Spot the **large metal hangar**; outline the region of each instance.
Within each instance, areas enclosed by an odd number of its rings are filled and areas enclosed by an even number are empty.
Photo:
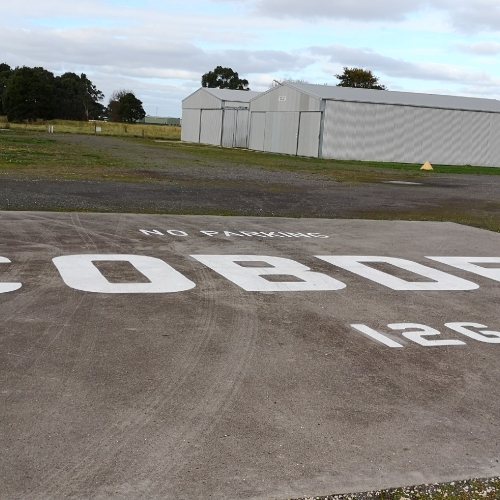
[[[248,135],[249,101],[260,94],[259,92],[201,87],[182,101],[182,121],[181,140],[230,147],[248,147]]]
[[[322,85],[285,83],[253,98],[250,103],[249,149],[304,156],[343,159],[419,163],[429,161],[436,164],[500,166],[500,100],[488,99],[337,87]]]

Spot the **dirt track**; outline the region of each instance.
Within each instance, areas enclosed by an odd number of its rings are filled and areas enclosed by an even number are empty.
[[[421,185],[403,184],[391,184],[386,182],[340,183],[320,174],[236,164],[221,160],[200,157],[163,144],[133,142],[114,138],[72,135],[53,135],[56,140],[68,143],[81,144],[128,162],[132,167],[132,172],[142,178],[140,182],[112,182],[105,180],[82,180],[18,179],[4,175],[0,182],[0,210],[46,210],[111,211],[146,213],[183,213],[342,218],[401,218],[426,217],[436,220],[454,220],[450,216],[457,213],[500,218],[500,176],[436,174],[424,177]],[[398,179],[401,173],[394,171],[394,179]]]

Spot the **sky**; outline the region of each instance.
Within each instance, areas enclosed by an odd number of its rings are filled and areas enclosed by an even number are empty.
[[[251,90],[266,91],[275,80],[287,78],[304,80],[310,83],[335,85],[343,67],[361,67],[372,71],[389,90],[459,95],[500,99],[500,0],[152,0],[16,0],[2,0],[0,23],[0,61],[12,66],[41,66],[58,75],[68,71],[86,74],[105,95],[105,105],[113,90],[132,90],[141,101],[148,115],[181,117],[181,101],[201,86],[201,76],[217,66],[229,67],[248,80]]]

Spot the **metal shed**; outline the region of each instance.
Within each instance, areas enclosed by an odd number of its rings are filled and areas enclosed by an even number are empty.
[[[182,119],[181,140],[230,147],[248,147],[248,132],[249,100],[258,96],[259,92],[202,87],[182,101]]]
[[[321,85],[284,83],[250,100],[249,148],[264,151],[325,158],[417,163],[428,161],[439,164],[500,166],[500,100],[349,88]]]

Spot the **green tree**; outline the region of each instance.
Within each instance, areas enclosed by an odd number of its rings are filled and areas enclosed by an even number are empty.
[[[58,118],[73,120],[85,120],[101,118],[104,112],[104,106],[99,102],[104,98],[104,94],[99,90],[95,86],[84,74],[78,75],[74,73],[68,72],[59,77],[56,77],[57,113]]]
[[[54,75],[50,72],[40,67],[31,68],[27,67],[16,68],[8,80],[2,99],[3,107],[9,121],[18,121],[42,119],[52,119],[55,113],[54,86]]]
[[[343,67],[344,73],[335,75],[335,76],[340,82],[336,85],[342,87],[363,88],[367,89],[388,90],[385,86],[378,83],[380,78],[374,76],[371,71],[360,68],[353,68]]]
[[[87,77],[83,72],[80,76],[81,93],[80,94],[84,110],[85,116],[87,120],[100,118],[105,108],[100,102],[104,99],[104,95]]]
[[[134,93],[130,90],[123,89],[117,90],[112,93],[109,99],[107,110],[108,116],[109,121],[116,122],[121,121],[119,113],[120,103],[120,99],[124,96],[129,93]]]
[[[108,106],[108,115],[110,121],[133,122],[144,118],[146,113],[143,108],[142,103],[131,90],[121,89],[123,90],[114,91],[110,98]]]
[[[214,70],[208,72],[203,75],[201,81],[202,87],[241,90],[250,90],[248,86],[249,82],[245,79],[240,79],[238,73],[233,71],[231,68],[224,68],[218,65]]]
[[[120,98],[118,112],[121,121],[131,123],[144,118],[146,114],[143,108],[142,103],[133,93],[129,92]]]
[[[1,63],[0,66],[0,115],[5,115],[6,113],[4,110],[2,102],[4,92],[8,81],[13,72],[9,65],[5,63]]]

